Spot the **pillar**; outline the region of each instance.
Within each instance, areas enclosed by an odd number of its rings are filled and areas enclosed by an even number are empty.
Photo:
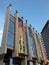
[[[21,65],[27,65],[27,57],[25,55],[25,60],[24,58],[21,62]]]
[[[12,55],[14,56],[12,57],[17,57],[18,55],[18,13],[17,10],[14,16],[15,18],[15,42],[14,47],[14,51]]]
[[[29,36],[28,25],[27,21],[26,19],[26,24],[27,34],[27,38],[28,50],[28,56],[29,54],[28,59],[28,60],[32,60],[31,53],[30,42]]]
[[[5,59],[1,58],[0,61],[0,65],[3,65],[3,60]]]
[[[10,3],[6,10],[6,14],[4,27],[2,40],[1,49],[1,53],[0,54],[8,52],[7,51],[7,42],[8,30],[9,25],[10,13],[12,5]]]

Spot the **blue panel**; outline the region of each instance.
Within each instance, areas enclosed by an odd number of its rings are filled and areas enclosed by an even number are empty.
[[[14,46],[14,35],[9,32],[8,33],[8,45],[12,47]]]
[[[31,28],[29,28],[29,33],[30,43],[31,51],[32,57],[36,57],[35,47],[34,40]]]
[[[32,57],[35,57],[36,56],[35,49],[34,43],[32,38],[30,36],[30,44],[32,53]]]
[[[9,23],[8,34],[8,40],[7,38],[8,43],[7,41],[8,47],[12,47],[13,49],[14,45],[14,17],[10,16],[11,20],[10,18]]]
[[[10,65],[13,65],[13,60],[14,59],[10,58]]]
[[[14,18],[10,13],[10,20],[14,22]]]

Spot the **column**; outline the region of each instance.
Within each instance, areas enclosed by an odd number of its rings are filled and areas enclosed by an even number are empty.
[[[1,54],[4,53],[8,52],[7,51],[7,42],[8,30],[9,25],[10,13],[12,5],[10,3],[6,10],[6,14],[4,27],[2,40],[1,50]]]
[[[31,54],[31,50],[30,45],[29,36],[28,25],[27,20],[26,19],[26,23],[27,35],[27,39],[28,49],[28,53],[29,57],[28,55],[28,60],[32,60]]]
[[[17,10],[14,16],[15,18],[15,40],[14,51],[12,55],[14,56],[12,57],[17,57],[18,55],[18,13]]]
[[[21,62],[21,65],[27,65],[27,57],[25,55],[25,60],[24,58]]]
[[[1,58],[0,61],[0,65],[3,65],[3,60],[5,59]]]

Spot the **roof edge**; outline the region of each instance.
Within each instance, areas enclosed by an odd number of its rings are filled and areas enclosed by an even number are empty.
[[[47,25],[48,25],[49,21],[48,19],[41,32],[42,35],[42,33]]]

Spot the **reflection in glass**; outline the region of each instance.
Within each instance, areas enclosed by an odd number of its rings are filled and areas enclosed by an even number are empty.
[[[27,65],[34,65],[33,62],[29,61]]]
[[[28,48],[27,41],[27,37],[26,28],[24,28],[24,37],[25,49],[26,54],[28,54]]]
[[[10,19],[9,27],[9,31],[12,33],[14,33],[14,24]]]
[[[14,41],[14,35],[12,33],[8,32],[8,45],[13,47],[14,43],[13,45]]]
[[[40,43],[39,39],[37,34],[36,33],[37,44],[38,54],[40,58],[41,60],[42,58],[42,53]]]
[[[13,65],[13,59],[10,58],[10,65]]]
[[[12,18],[13,18],[13,19],[10,19],[9,22],[8,34],[8,41],[7,39],[8,43],[8,46],[13,48],[14,44],[14,21],[14,17],[12,16],[9,17]]]
[[[0,30],[0,48],[1,46],[2,38],[2,34],[3,34],[2,30]]]
[[[34,45],[33,39],[30,37],[30,44],[32,53],[32,57],[35,57],[36,55]]]
[[[32,57],[36,57],[35,47],[34,40],[31,28],[29,28],[29,35],[30,41],[31,53]]]

